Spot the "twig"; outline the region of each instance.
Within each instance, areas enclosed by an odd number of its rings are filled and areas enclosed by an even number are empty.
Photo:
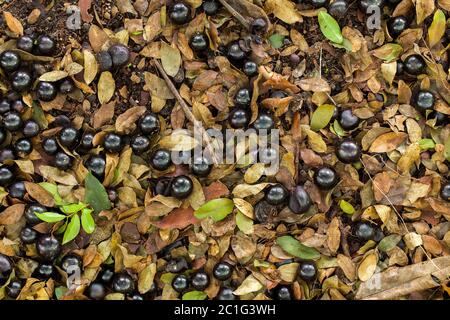
[[[211,140],[209,136],[203,127],[201,121],[197,120],[192,112],[190,108],[181,96],[160,63],[157,59],[153,59],[153,61],[159,71],[162,75],[167,85],[174,96],[179,103],[188,120],[193,123],[195,129],[201,130],[202,137],[206,144],[206,147],[210,153],[214,165],[218,165],[219,163],[218,159],[216,158],[216,154],[214,149],[211,144]]]
[[[226,2],[226,0],[219,0],[220,3],[228,10],[231,15],[235,18],[248,30],[250,29],[250,25],[249,24],[241,14],[234,9],[231,5]]]

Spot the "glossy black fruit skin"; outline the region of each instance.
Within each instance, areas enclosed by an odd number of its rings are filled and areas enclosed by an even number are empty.
[[[251,93],[249,89],[247,88],[242,88],[238,90],[235,96],[235,102],[237,106],[242,107],[246,107],[250,105],[251,99]]]
[[[61,245],[60,243],[54,236],[50,235],[42,235],[38,240],[36,246],[37,252],[44,260],[51,261],[55,259],[59,254],[61,250]]]
[[[80,152],[85,153],[89,152],[93,147],[93,142],[94,134],[87,132],[82,137],[78,148]]]
[[[22,120],[19,114],[15,112],[8,112],[3,118],[3,124],[4,128],[11,132],[14,132],[19,130],[22,128],[23,124]]]
[[[335,170],[329,167],[321,167],[315,172],[314,177],[314,181],[317,186],[321,189],[326,190],[332,189],[338,183],[339,179],[338,175]]]
[[[448,122],[450,117],[447,115],[437,111],[433,111],[428,115],[428,119],[436,119],[435,125],[438,126],[446,125]]]
[[[53,38],[50,37],[45,35],[42,35],[37,38],[36,42],[36,46],[37,50],[40,55],[51,55],[55,52],[56,48],[56,43]]]
[[[146,136],[140,135],[136,135],[138,136],[133,137],[131,141],[131,147],[135,153],[143,153],[149,150],[150,144],[150,140]]]
[[[13,267],[13,266],[9,258],[6,256],[0,253],[0,285],[3,285],[8,279],[12,271]]]
[[[16,279],[17,280],[11,280],[9,284],[7,285],[5,289],[6,295],[10,298],[15,299],[19,296],[22,289],[22,283],[21,281]]]
[[[127,274],[124,273],[116,275],[113,279],[113,284],[112,286],[114,291],[119,293],[128,294],[134,291],[134,282],[132,278]]]
[[[412,100],[412,103],[415,108],[420,112],[424,113],[428,110],[430,110],[433,108],[435,100],[434,96],[432,92],[427,90],[419,90],[414,96]]]
[[[16,43],[17,48],[24,51],[31,53],[33,51],[34,47],[34,39],[31,37],[26,35],[19,38]]]
[[[92,282],[87,289],[86,294],[90,299],[97,300],[103,300],[103,299],[106,295],[106,290],[105,286],[101,283],[96,282]]]
[[[278,286],[275,291],[275,297],[273,297],[277,300],[292,300],[292,293],[290,287],[288,286],[280,285],[282,286]]]
[[[329,14],[336,18],[340,18],[344,17],[347,12],[348,8],[348,2],[345,0],[336,0],[329,4],[328,10]]]
[[[203,271],[199,271],[192,276],[191,281],[192,287],[197,290],[202,291],[208,287],[210,283],[210,281],[209,277],[207,273]]]
[[[14,149],[17,155],[18,155],[21,157],[23,157],[31,153],[33,149],[33,146],[30,140],[26,138],[19,138],[14,144]]]
[[[110,54],[106,51],[99,51],[96,56],[99,66],[100,72],[106,71],[110,71],[112,69],[113,65],[112,58]]]
[[[216,14],[218,10],[219,6],[218,2],[215,0],[204,0],[202,4],[203,9],[206,15],[211,16]]]
[[[34,243],[37,239],[38,233],[33,229],[29,227],[26,227],[21,230],[20,237],[21,241],[25,244],[29,244]]]
[[[10,168],[3,166],[4,167],[0,167],[0,186],[6,187],[4,186],[6,186],[14,181],[14,175]]]
[[[5,148],[1,150],[0,151],[0,162],[2,163],[7,160],[15,160],[15,156],[13,150],[9,148]]]
[[[4,129],[0,127],[0,145],[4,143],[7,137],[7,133]]]
[[[362,241],[366,241],[371,240],[374,238],[375,234],[375,229],[372,224],[368,222],[360,221],[355,225],[354,229],[354,233],[357,238]]]
[[[261,35],[267,32],[267,21],[262,18],[257,18],[253,20],[250,26],[250,29],[252,34]]]
[[[327,0],[311,0],[311,4],[316,8],[322,7],[326,5],[327,4]]]
[[[16,52],[8,50],[4,51],[0,54],[0,67],[7,73],[13,72],[17,70],[20,66],[21,60],[20,55]]]
[[[180,293],[186,290],[189,286],[189,281],[188,277],[182,274],[175,276],[172,281],[172,288],[176,291]]]
[[[121,44],[114,44],[116,45],[112,45],[108,50],[109,55],[110,54],[112,61],[112,63],[113,67],[118,68],[122,67],[126,65],[127,65],[130,60],[130,53],[128,47],[125,46]]]
[[[183,272],[189,268],[189,265],[185,257],[179,256],[181,257],[176,257],[168,261],[168,262],[165,269],[166,269],[167,272],[172,273],[179,273]]]
[[[156,183],[154,190],[155,195],[161,194],[162,195],[166,196],[170,196],[170,189],[171,179],[162,177],[161,179],[160,177]]]
[[[354,163],[358,161],[361,155],[361,150],[359,145],[354,141],[350,139],[345,139],[341,141],[340,141],[336,149],[336,155],[341,162],[349,164]]]
[[[294,190],[291,194],[289,200],[289,204],[288,204],[291,211],[297,214],[306,213],[304,212],[308,211],[312,204],[312,202],[308,194],[303,187],[299,185]]]
[[[352,130],[358,127],[360,120],[357,116],[354,115],[351,109],[346,109],[341,112],[338,119],[339,123],[344,130]]]
[[[396,71],[396,76],[401,76],[404,72],[405,67],[403,62],[399,60],[398,62],[397,60]]]
[[[314,262],[304,261],[306,262],[302,262],[299,266],[298,274],[302,280],[306,281],[311,281],[315,279],[317,274],[317,268]]]
[[[109,284],[112,282],[114,275],[114,271],[110,269],[106,268],[105,267],[100,273],[97,279],[103,283],[105,284]]]
[[[150,135],[156,133],[160,130],[160,123],[158,118],[155,114],[151,113],[149,113],[140,118],[138,126],[142,133],[146,135]]]
[[[57,152],[55,156],[55,158],[54,162],[56,167],[61,170],[67,170],[71,168],[73,164],[73,161],[71,157],[65,153],[63,152]]]
[[[228,263],[224,261],[223,261],[216,264],[213,269],[213,276],[217,279],[221,281],[224,281],[228,279],[232,276],[233,271],[233,267]]]
[[[17,181],[19,182],[15,182],[8,187],[9,196],[13,198],[22,199],[23,199],[26,193],[25,185],[23,181]]]
[[[59,84],[59,92],[63,94],[68,94],[72,92],[75,88],[73,81],[69,78],[64,78]]]
[[[387,28],[389,33],[392,38],[397,38],[404,30],[408,28],[409,24],[408,19],[404,16],[396,16],[398,17],[393,17],[388,20],[387,23]]]
[[[209,41],[207,35],[204,33],[198,33],[200,32],[196,33],[191,37],[189,44],[192,49],[196,52],[201,52],[207,50],[209,45]]]
[[[191,10],[189,6],[181,2],[175,4],[172,8],[170,12],[170,17],[171,21],[175,24],[180,25],[187,23],[190,19],[191,15]]]
[[[188,176],[182,175],[173,179],[173,180],[170,187],[171,189],[171,195],[176,198],[181,199],[183,199],[187,197],[192,193],[193,189],[193,184],[192,180]]]
[[[367,14],[369,14],[373,13],[371,9],[370,11],[370,7],[374,6],[377,7],[382,8],[384,4],[384,0],[359,0],[359,6],[362,11]]]
[[[96,177],[102,181],[105,173],[106,161],[104,157],[96,155],[92,155],[86,162],[86,168]]]
[[[30,204],[25,211],[24,215],[26,220],[29,225],[33,225],[43,222],[34,214],[37,213],[42,213],[47,211],[47,209],[43,206],[39,204]]]
[[[192,162],[190,168],[193,174],[199,177],[204,177],[208,176],[212,169],[212,165],[208,159],[204,157],[200,157],[193,159],[193,164]]]
[[[221,288],[217,296],[217,300],[228,301],[236,300],[238,299],[233,293],[233,289],[226,287],[222,287],[224,288]]]
[[[77,255],[73,254],[69,254],[65,256],[64,256],[62,260],[61,261],[61,269],[67,273],[69,275],[75,274],[76,270],[77,270],[81,271],[82,267],[82,259]]]
[[[257,75],[258,73],[258,66],[255,62],[251,61],[247,61],[244,63],[243,70],[243,71],[247,76],[252,77]]]
[[[446,184],[442,186],[440,193],[442,199],[446,201],[450,201],[450,183],[446,183]]]
[[[260,112],[258,116],[253,124],[254,128],[259,131],[260,130],[270,130],[274,128],[275,127],[275,123],[273,117],[269,114],[264,112]]]
[[[33,120],[28,120],[24,123],[22,131],[24,136],[28,138],[30,138],[34,137],[38,135],[40,130],[39,124]]]
[[[168,169],[171,165],[172,164],[170,151],[165,149],[158,149],[151,155],[150,159],[150,163],[153,168],[160,171],[164,171]]]
[[[12,87],[15,91],[20,92],[28,91],[30,89],[33,80],[30,73],[26,71],[20,70],[18,71],[17,71],[12,75],[11,84]]]
[[[44,264],[40,264],[38,267],[34,272],[34,277],[39,278],[37,279],[45,280],[51,278],[56,274],[56,270],[54,266],[52,264],[48,263],[42,263]]]
[[[56,98],[57,92],[57,90],[54,84],[50,82],[39,82],[39,83],[36,90],[38,99],[42,101],[48,102],[51,101]]]
[[[113,153],[117,153],[121,151],[123,147],[122,140],[121,136],[117,134],[113,133],[108,133],[105,137],[103,143],[104,148],[109,152]]]
[[[249,113],[246,109],[240,108],[234,108],[230,113],[228,119],[230,126],[234,129],[239,129],[247,127],[250,121],[250,117]]]
[[[417,54],[414,54],[407,57],[404,62],[404,68],[407,73],[413,75],[418,75],[424,73],[426,69],[426,64],[424,58]]]
[[[288,197],[288,191],[285,189],[283,185],[279,184],[274,184],[276,185],[269,186],[266,191],[265,195],[265,199],[268,203],[272,205],[276,205],[284,203]]]
[[[281,99],[289,96],[288,95],[286,92],[285,92],[281,90],[277,90],[272,92],[271,91],[270,98],[277,99]]]
[[[47,138],[43,141],[43,145],[42,146],[44,151],[49,155],[55,155],[58,150],[58,144],[55,138]]]
[[[5,114],[10,111],[11,111],[11,106],[10,102],[6,99],[2,99],[0,102],[0,114]]]
[[[61,130],[58,135],[59,135],[59,142],[64,146],[70,149],[74,148],[78,143],[79,139],[79,131],[76,129],[72,127],[66,127]]]
[[[228,48],[227,55],[228,59],[232,61],[231,62],[237,63],[241,62],[246,58],[246,54],[245,53],[240,47],[238,42],[234,42],[230,44]]]

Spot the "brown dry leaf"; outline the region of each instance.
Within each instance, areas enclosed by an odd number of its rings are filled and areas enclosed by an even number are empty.
[[[65,78],[69,75],[68,74],[66,71],[58,70],[53,70],[55,71],[50,71],[43,74],[39,77],[39,81],[51,82],[55,82]]]
[[[244,264],[248,262],[252,258],[256,251],[256,243],[252,239],[241,232],[237,232],[233,237],[232,235],[231,243],[231,247],[239,263]]]
[[[161,62],[164,69],[168,75],[173,77],[177,74],[182,62],[181,57],[180,51],[175,47],[169,45],[162,41],[160,50],[161,58]]]
[[[399,171],[403,174],[410,172],[412,165],[418,161],[419,162],[421,149],[418,143],[413,143],[408,146],[403,156],[398,160],[397,165]]]
[[[323,153],[327,151],[327,146],[325,142],[322,138],[320,134],[313,131],[308,127],[310,126],[303,125],[302,127],[302,131],[307,135],[308,139],[308,143],[312,150],[319,153]]]
[[[331,222],[328,228],[327,233],[327,244],[331,252],[335,254],[339,248],[340,244],[341,233],[339,228],[339,224],[340,224],[338,217],[334,217]]]
[[[138,289],[139,293],[144,294],[150,290],[153,284],[154,279],[157,271],[157,268],[155,263],[151,263],[146,267],[139,273],[138,285]]]
[[[234,295],[241,296],[256,292],[263,288],[263,286],[251,273],[247,278],[243,280],[239,287],[235,290],[233,292]]]
[[[55,203],[53,196],[47,191],[39,185],[31,182],[26,181],[24,184],[27,191],[29,195],[42,205],[48,207],[53,207]]]
[[[248,168],[244,175],[244,181],[249,184],[252,184],[258,181],[264,173],[265,169],[265,165],[262,163],[255,163],[257,164],[253,164],[249,169]]]
[[[371,145],[369,149],[369,152],[376,153],[380,153],[389,152],[394,150],[407,138],[407,134],[402,132],[389,132],[391,133],[387,133],[383,134],[375,139]]]
[[[151,223],[157,227],[161,229],[183,229],[190,225],[199,223],[199,220],[194,215],[194,210],[190,207],[185,209],[181,208],[177,208],[172,210],[169,214],[162,219],[158,221],[152,221]]]
[[[78,185],[76,178],[72,175],[68,173],[61,171],[58,169],[54,167],[44,165],[40,165],[42,166],[39,166],[39,170],[42,177],[50,181],[52,181],[65,185],[73,186]]]
[[[354,281],[356,278],[356,267],[352,260],[348,257],[342,254],[338,254],[337,257],[337,262],[339,266],[342,270],[347,278],[351,281]]]
[[[229,195],[229,191],[226,185],[219,181],[214,181],[208,186],[204,186],[203,188],[206,199],[206,201],[222,197],[226,197]]]
[[[381,66],[381,71],[384,78],[389,84],[393,84],[392,83],[395,77],[397,68],[397,62],[395,61],[393,62],[387,63],[383,63]]]
[[[137,121],[146,111],[146,107],[144,106],[137,106],[130,108],[123,113],[118,116],[115,123],[115,128],[117,132],[121,133],[128,134],[135,130]]]
[[[289,24],[293,24],[297,22],[302,22],[303,19],[300,13],[296,8],[294,2],[286,0],[266,0],[265,3],[265,8],[267,13],[273,13],[275,17],[276,17],[284,22]]]
[[[11,31],[16,34],[20,36],[21,36],[24,34],[24,30],[21,22],[16,18],[9,12],[8,11],[4,11],[3,13],[6,24]]]
[[[364,136],[361,141],[362,149],[364,150],[368,150],[369,148],[376,139],[378,137],[383,134],[390,132],[390,129],[385,127],[374,127],[376,128],[371,128]]]
[[[420,25],[427,17],[433,13],[435,8],[435,4],[434,0],[417,0],[415,1],[416,13],[416,20],[418,25]]]
[[[398,218],[395,212],[389,207],[385,205],[375,205],[374,207],[376,211],[376,212],[385,226],[389,232],[394,233],[400,233],[400,228],[398,224]]]
[[[309,48],[309,46],[305,39],[303,35],[294,28],[293,27],[290,31],[290,37],[294,45],[295,44],[297,46],[300,51],[306,52]]]
[[[11,225],[16,223],[20,220],[23,215],[25,208],[25,204],[15,204],[8,207],[0,213],[0,225]]]
[[[253,220],[254,218],[254,211],[252,205],[248,202],[240,198],[233,198],[233,201],[237,209],[243,214],[249,218]]]
[[[32,161],[30,160],[14,160],[14,162],[19,168],[22,172],[29,174],[34,174],[34,166]]]
[[[150,16],[144,28],[144,32],[143,36],[145,41],[148,43],[152,41],[157,36],[162,32],[161,19],[161,15],[160,11],[157,11]]]
[[[92,24],[89,30],[88,34],[89,42],[92,48],[96,53],[100,51],[105,43],[107,42],[109,38],[107,34],[104,30],[93,24]]]
[[[411,142],[412,143],[419,142],[420,139],[421,141],[422,136],[422,132],[421,128],[417,122],[413,119],[412,118],[408,118],[406,121],[406,125],[409,137],[409,139]]]
[[[307,79],[303,79],[299,81],[298,82],[299,87],[300,86],[302,90],[306,91],[319,92],[328,92],[332,91],[327,81],[321,78],[311,78]]]
[[[163,137],[159,142],[160,147],[175,151],[188,151],[193,149],[197,146],[199,142],[192,137],[191,137],[190,133],[183,129],[175,130],[171,135]]]
[[[202,206],[205,202],[205,196],[203,191],[202,186],[198,179],[191,175],[190,177],[193,183],[193,189],[191,194],[187,199],[187,201],[195,211],[196,210]]]
[[[378,257],[376,253],[374,252],[370,252],[372,253],[367,254],[361,262],[357,270],[358,278],[362,281],[364,282],[368,280],[374,275],[378,261]]]
[[[98,97],[100,104],[104,104],[110,101],[110,100],[113,96],[115,91],[115,81],[110,71],[105,71],[101,73],[98,83]]]
[[[243,198],[260,193],[266,186],[270,185],[270,183],[259,183],[261,184],[252,185],[244,184],[240,184],[235,187],[232,192],[233,194],[234,195],[238,197]]]
[[[114,112],[116,101],[114,100],[110,102],[101,106],[95,113],[92,120],[92,125],[94,129],[97,129],[111,121],[114,115]]]
[[[174,99],[174,97],[172,93],[163,79],[149,72],[145,72],[144,75],[145,79],[145,83],[144,90],[151,92],[151,94],[161,99]]]
[[[79,0],[78,2],[78,6],[80,10],[81,18],[83,22],[91,23],[93,20],[93,16],[87,11],[91,8],[92,2],[92,0]]]
[[[89,85],[95,78],[97,74],[98,70],[98,64],[95,57],[90,51],[85,49],[84,51],[83,49],[84,63],[84,79],[86,84]]]
[[[201,120],[205,127],[207,128],[211,127],[214,123],[214,118],[211,112],[206,105],[203,104],[198,102],[194,102],[193,104],[192,111],[194,115],[197,120]]]

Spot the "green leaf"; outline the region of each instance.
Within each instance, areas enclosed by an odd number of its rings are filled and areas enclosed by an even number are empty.
[[[444,147],[444,155],[447,161],[450,161],[450,134],[446,141]]]
[[[43,182],[39,183],[39,185],[52,195],[55,201],[55,205],[57,206],[61,206],[66,204],[59,194],[58,190],[57,185],[52,183],[46,182]]]
[[[64,233],[67,227],[69,221],[70,220],[66,219],[63,225],[60,226],[55,232],[56,234],[60,234]]]
[[[433,149],[435,148],[435,144],[433,140],[431,139],[422,139],[419,141],[419,145],[422,151],[423,150]]]
[[[82,210],[81,217],[81,221],[82,227],[86,233],[91,234],[95,229],[95,222],[91,214],[93,210],[86,208]]]
[[[85,202],[89,204],[94,210],[97,214],[103,210],[110,210],[111,206],[108,195],[105,188],[95,176],[94,177],[90,171],[85,179],[85,189],[86,187],[85,196]]]
[[[35,212],[35,215],[41,220],[47,222],[52,223],[60,221],[68,217],[66,215],[58,214],[60,213],[49,212],[45,212],[41,213]]]
[[[284,236],[277,238],[276,242],[284,251],[291,255],[298,257],[302,259],[311,260],[316,260],[320,258],[320,253],[314,248],[306,246],[301,243],[297,240],[291,236]]]
[[[55,295],[58,300],[60,300],[68,290],[68,288],[62,286],[58,286],[60,287],[55,288]]]
[[[201,291],[191,291],[184,294],[183,293],[182,300],[204,300],[207,298],[207,294]]]
[[[62,244],[65,244],[73,240],[78,234],[80,230],[80,220],[79,216],[77,214],[73,215],[67,227],[63,237],[63,240]]]
[[[214,199],[207,202],[194,212],[195,217],[199,219],[203,219],[209,217],[211,217],[214,221],[218,221],[222,220],[232,212],[234,207],[234,203],[231,199],[225,198],[220,198],[218,199]]]
[[[341,137],[345,136],[345,132],[337,120],[336,119],[333,123],[333,129],[336,135],[340,136]]]
[[[340,27],[336,20],[329,14],[326,12],[323,11],[319,12],[318,18],[319,24],[321,31],[326,38],[332,42],[338,44],[342,44],[344,40],[343,36],[342,35]]]
[[[173,273],[165,273],[161,275],[160,279],[163,283],[167,284],[171,284],[171,283],[175,277],[177,275]]]
[[[374,56],[387,62],[392,61],[398,58],[403,51],[403,47],[401,45],[394,43],[387,43],[381,47],[377,49],[376,49],[372,52]]]
[[[86,205],[86,204],[79,202],[81,203],[75,204],[64,205],[60,207],[61,211],[62,211],[67,214],[72,214],[80,211],[87,206]]]
[[[283,47],[284,41],[284,36],[279,34],[274,34],[268,38],[273,48],[277,49]]]
[[[378,247],[380,251],[386,252],[392,249],[400,242],[402,236],[394,234],[385,237],[379,242]]]
[[[347,214],[351,215],[355,213],[355,210],[353,206],[348,202],[344,200],[340,200],[339,205],[342,211]]]
[[[327,126],[329,122],[333,115],[335,108],[335,106],[327,104],[323,104],[325,105],[320,105],[314,112],[311,118],[311,124],[310,126],[312,130],[317,131]]]
[[[238,212],[236,216],[236,224],[241,231],[246,234],[250,234],[253,233],[253,220],[249,218],[239,211]]]
[[[48,122],[45,116],[45,114],[43,110],[38,103],[33,103],[33,110],[32,119],[38,123],[39,127],[42,129],[46,129],[48,126]]]

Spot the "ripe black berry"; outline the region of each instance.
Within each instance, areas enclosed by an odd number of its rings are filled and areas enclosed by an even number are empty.
[[[280,184],[274,184],[276,185],[269,186],[265,194],[265,198],[268,203],[272,205],[276,205],[281,204],[285,202],[288,196],[288,193],[284,186]]]
[[[308,194],[303,187],[299,185],[294,190],[291,194],[289,199],[289,203],[288,204],[291,211],[297,214],[306,213],[304,212],[308,211],[312,204],[312,202]]]
[[[31,53],[33,51],[34,45],[34,40],[32,37],[24,35],[17,40],[16,45],[18,49]]]
[[[425,61],[421,56],[417,54],[414,54],[407,57],[404,62],[404,68],[406,72],[412,75],[418,75],[424,73],[426,69],[426,65]]]
[[[26,220],[29,225],[34,225],[39,223],[42,222],[35,214],[36,213],[43,213],[47,211],[47,209],[43,206],[39,204],[30,204],[25,211],[24,215]]]
[[[44,259],[50,261],[55,259],[59,254],[61,250],[61,245],[60,243],[54,236],[50,235],[42,235],[38,240],[36,246],[37,251],[40,256]]]
[[[1,101],[0,99],[0,114],[4,114],[10,111],[11,110],[11,106],[10,102],[6,99],[2,99]]]
[[[300,278],[304,280],[305,281],[311,281],[315,279],[316,277],[317,272],[317,268],[314,262],[305,261],[307,262],[302,262],[299,266],[298,275],[299,273]]]
[[[78,130],[72,127],[67,127],[62,129],[59,133],[59,142],[64,146],[71,149],[75,147],[78,142],[79,138],[79,134]]]
[[[21,241],[25,244],[30,244],[35,242],[37,238],[38,235],[36,231],[33,229],[29,227],[25,227],[21,230],[20,237]]]
[[[434,110],[428,115],[428,119],[436,119],[435,125],[438,126],[446,125],[448,123],[449,117],[449,116],[440,112]]]
[[[407,18],[404,16],[398,16],[390,18],[387,22],[387,27],[389,34],[392,38],[396,38],[407,28],[409,24]]]
[[[326,5],[327,4],[327,0],[311,0],[311,4],[316,8],[322,7]]]
[[[251,33],[260,35],[266,33],[267,31],[267,23],[265,19],[261,18],[257,18],[253,20],[250,26]]]
[[[171,154],[169,150],[165,149],[158,149],[151,155],[150,159],[150,163],[153,168],[160,171],[163,171],[168,169],[172,163],[171,158]]]
[[[241,62],[246,58],[246,54],[245,53],[240,47],[238,42],[234,42],[230,44],[228,48],[227,55],[228,59],[235,63],[237,63]]]
[[[67,94],[71,93],[74,89],[75,87],[73,81],[69,78],[64,78],[59,84],[59,92],[63,94]]]
[[[46,102],[51,101],[55,98],[57,94],[57,90],[54,84],[49,82],[39,82],[39,83],[36,90],[37,90],[37,96],[39,100],[44,101]]]
[[[228,287],[222,287],[219,292],[216,299],[226,301],[236,300],[237,298],[233,293],[233,289],[232,289]]]
[[[175,24],[180,25],[187,23],[190,19],[191,15],[191,11],[190,7],[183,3],[179,2],[174,5],[170,11],[170,17],[171,21]]]
[[[442,199],[446,201],[450,201],[450,183],[447,183],[441,187],[441,189],[440,194]]]
[[[277,300],[292,300],[292,294],[291,290],[289,286],[281,285],[276,288],[275,289],[275,294],[274,298]]]
[[[6,286],[5,291],[8,297],[15,299],[19,296],[22,289],[22,282],[19,280],[15,279],[15,280],[10,281],[10,283]]]
[[[180,293],[186,290],[189,286],[189,280],[186,275],[181,274],[174,277],[172,281],[172,288],[176,291]]]
[[[321,189],[327,190],[331,189],[338,183],[339,179],[338,175],[335,170],[329,167],[321,167],[315,172],[314,177],[314,181],[317,186]]]
[[[221,281],[224,281],[228,279],[232,276],[233,271],[233,267],[228,263],[223,261],[216,264],[213,269],[213,274],[215,278]]]
[[[344,130],[352,130],[358,127],[360,120],[357,116],[354,115],[351,109],[346,109],[341,112],[338,119],[339,123]]]
[[[43,142],[43,150],[49,155],[55,155],[58,150],[58,144],[55,138],[46,138]]]
[[[42,35],[37,38],[36,42],[36,46],[37,50],[40,55],[51,55],[55,52],[56,48],[56,42],[51,37],[44,35]]]
[[[354,229],[354,233],[357,238],[362,241],[366,241],[371,240],[373,239],[375,234],[375,230],[372,224],[368,222],[360,221],[355,225]]]
[[[209,277],[207,273],[203,271],[199,271],[193,275],[191,280],[192,286],[193,288],[197,290],[202,291],[208,287],[210,283],[210,281]]]
[[[211,16],[216,14],[218,10],[219,6],[218,2],[215,0],[204,0],[202,4],[203,9],[206,14],[207,15]]]
[[[32,78],[30,73],[26,71],[20,70],[15,72],[12,76],[11,83],[12,88],[16,91],[19,92],[23,92],[29,90],[32,84]]]
[[[105,137],[103,143],[104,148],[109,152],[113,153],[117,153],[121,151],[123,146],[122,143],[122,139],[120,135],[113,133],[108,133]]]
[[[116,45],[112,45],[108,50],[109,55],[110,54],[112,62],[113,67],[118,68],[125,66],[129,61],[130,59],[130,54],[129,49],[125,46],[121,44],[114,44]]]
[[[381,9],[382,8],[384,4],[384,0],[359,0],[359,6],[363,12],[367,14],[371,14],[373,12],[370,10],[368,10],[372,7],[377,7]]]
[[[55,165],[58,169],[63,170],[67,170],[71,168],[73,164],[73,161],[71,157],[65,153],[63,152],[57,152],[55,156]]]
[[[196,52],[201,52],[207,50],[209,45],[209,41],[208,38],[205,33],[198,33],[200,32],[196,33],[191,37],[189,44],[192,49]]]
[[[138,136],[134,136],[131,141],[131,147],[135,153],[142,153],[148,151],[148,150],[150,146],[150,140],[146,136],[140,135],[136,135]]]
[[[191,164],[191,170],[193,174],[199,177],[205,177],[211,172],[212,168],[212,166],[210,162],[207,158],[203,157],[198,157],[192,160],[194,161]]]
[[[230,113],[228,119],[231,127],[235,129],[239,129],[248,126],[248,125],[250,121],[250,117],[249,113],[246,109],[238,108],[234,108]]]
[[[4,129],[0,127],[0,145],[4,143],[7,137],[7,133]]]
[[[143,134],[148,135],[154,134],[160,130],[160,123],[158,118],[155,114],[151,113],[149,113],[145,115],[139,120],[139,128]]]
[[[13,268],[11,262],[8,257],[0,253],[0,285],[3,285],[8,279],[10,275]]]
[[[24,123],[22,131],[24,136],[28,138],[34,137],[38,135],[40,130],[39,124],[33,120],[28,120]]]
[[[171,184],[171,195],[176,198],[181,199],[183,199],[189,196],[192,192],[193,188],[193,184],[192,180],[188,176],[182,175],[173,179],[172,183]]]
[[[0,67],[7,73],[13,72],[17,70],[20,66],[21,60],[20,55],[16,52],[8,50],[6,50],[0,54]]]
[[[45,280],[51,278],[56,274],[56,270],[54,266],[52,264],[48,263],[42,263],[44,264],[40,264],[36,270],[34,272],[34,277],[35,277],[41,280]]]
[[[249,89],[247,88],[242,88],[238,90],[235,96],[235,101],[236,105],[243,107],[248,106],[250,105],[251,99],[251,93]]]
[[[265,112],[262,112],[258,114],[258,116],[253,124],[254,128],[257,130],[270,130],[274,128],[275,127],[275,123],[273,117],[269,114]]]
[[[101,283],[96,282],[92,282],[87,289],[86,294],[90,299],[97,300],[102,300],[106,295],[106,290],[105,286]]]
[[[25,196],[26,192],[25,185],[23,181],[17,181],[19,182],[15,182],[8,187],[9,196],[13,198],[21,199]]]
[[[348,9],[348,4],[347,0],[336,0],[329,4],[328,10],[329,14],[336,18],[340,18],[344,17]]]
[[[359,145],[354,141],[350,139],[345,139],[341,141],[340,141],[336,149],[336,155],[341,162],[350,164],[359,161],[360,156],[361,154],[361,150]]]
[[[5,166],[1,167],[0,168],[0,186],[5,186],[13,182],[14,178],[13,172],[7,167],[3,167]]]
[[[275,90],[277,91],[273,91],[270,95],[270,98],[277,99],[281,99],[289,96],[288,95],[286,92],[285,92],[281,90]]]
[[[87,132],[89,133],[84,133],[84,134],[81,139],[79,147],[78,147],[80,152],[81,151],[82,153],[86,153],[90,151],[93,147],[93,144],[94,134]]]
[[[127,294],[131,293],[134,289],[134,282],[132,278],[128,274],[122,273],[117,275],[113,278],[113,282],[112,286],[114,291],[120,293]]]
[[[258,66],[255,62],[251,61],[247,61],[244,63],[243,70],[243,71],[247,76],[252,77],[257,75],[258,73]]]
[[[15,112],[8,112],[3,118],[3,125],[5,129],[12,132],[17,131],[21,129],[23,124],[22,120],[19,114]]]
[[[108,268],[104,268],[100,273],[97,279],[105,284],[109,284],[111,283],[114,276],[114,271]]]
[[[189,265],[185,257],[179,256],[169,260],[166,266],[166,271],[170,273],[179,273],[184,271],[188,269],[189,267]]]
[[[420,90],[413,96],[412,103],[415,108],[419,111],[423,113],[427,110],[431,110],[433,108],[435,100],[433,93],[427,90]]]
[[[100,72],[106,71],[110,71],[112,69],[113,65],[112,58],[110,54],[106,51],[99,51],[96,56],[99,66]]]
[[[86,161],[85,165],[88,170],[96,177],[100,180],[102,181],[105,173],[106,162],[104,157],[96,155],[93,155]]]

